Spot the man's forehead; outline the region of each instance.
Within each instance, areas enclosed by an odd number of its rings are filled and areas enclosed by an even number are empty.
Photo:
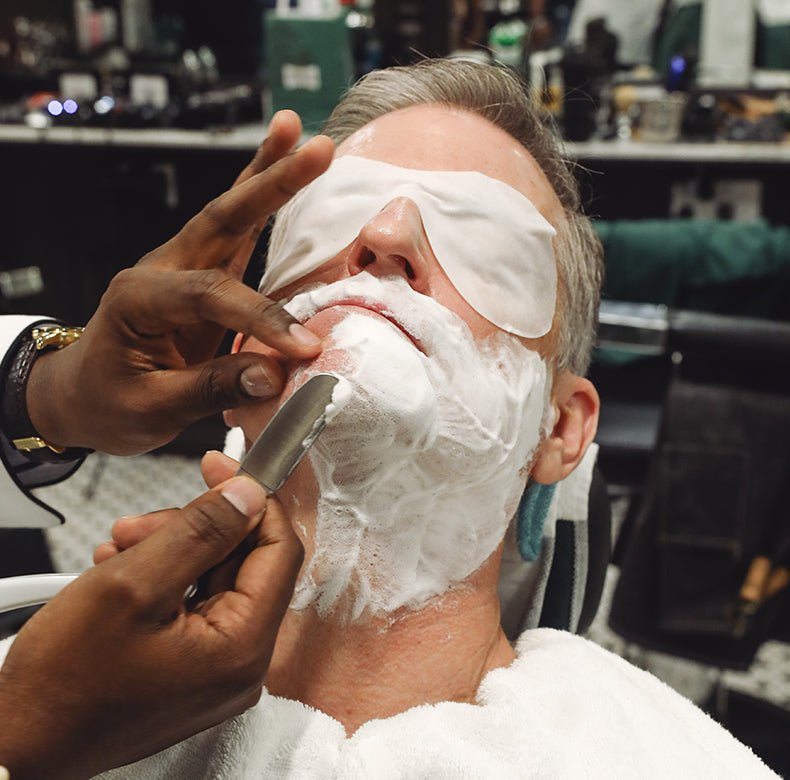
[[[343,141],[337,148],[336,158],[348,154],[386,162],[397,166],[419,170],[454,171],[477,171],[502,181],[525,195],[552,224],[563,217],[563,209],[545,174],[529,151],[510,134],[487,119],[472,111],[444,104],[421,104],[390,112],[371,121]]]

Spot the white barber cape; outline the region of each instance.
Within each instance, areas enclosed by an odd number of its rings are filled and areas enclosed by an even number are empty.
[[[526,630],[516,645],[518,658],[511,666],[488,673],[478,692],[479,705],[448,702],[416,707],[390,718],[368,722],[349,738],[338,721],[301,703],[264,694],[260,702],[248,712],[138,763],[100,775],[105,780],[243,780],[250,778],[316,780],[438,779],[581,778],[629,778],[739,780],[778,777],[744,746],[698,708],[650,674],[578,636],[550,629]]]
[[[6,462],[5,454],[1,454],[3,462],[0,468],[0,527],[46,527],[58,525],[59,517],[48,509],[29,492],[17,483]],[[16,339],[25,329],[38,322],[50,320],[46,318],[21,315],[2,315],[0,319],[0,362],[4,360],[7,353]]]

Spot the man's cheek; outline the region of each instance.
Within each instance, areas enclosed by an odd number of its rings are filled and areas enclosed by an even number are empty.
[[[238,427],[242,429],[248,446],[255,440],[274,415],[279,405],[279,399],[270,399],[265,401],[251,403],[241,407],[223,412],[223,419],[229,427]]]
[[[235,354],[240,351],[245,338],[244,334],[240,332],[237,332],[234,337],[231,348],[230,353]]]
[[[287,356],[270,346],[263,343],[253,336],[249,336],[241,333],[237,333],[234,339],[231,349],[231,354],[235,354],[239,352],[254,352],[265,356],[284,364]]]

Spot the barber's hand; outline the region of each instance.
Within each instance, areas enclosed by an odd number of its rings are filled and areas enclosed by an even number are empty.
[[[124,550],[139,544],[161,528],[168,519],[168,510],[140,515],[123,517],[114,524],[112,530],[112,540],[99,545],[94,552],[94,561],[97,565]],[[218,565],[214,567],[201,578],[198,590],[201,598],[210,599],[217,594],[232,588],[241,565],[255,544],[255,538],[246,540]],[[208,488],[214,488],[234,475],[239,467],[239,462],[217,451],[208,451],[201,460],[201,471]]]
[[[93,557],[94,564],[99,564],[123,551],[139,544],[161,528],[168,520],[173,510],[162,510],[139,515],[125,516],[116,521],[112,528],[112,541],[102,543],[95,549]],[[208,488],[215,488],[235,475],[239,467],[239,462],[219,451],[212,450],[205,453],[201,461],[201,473]],[[233,552],[233,558],[238,558],[239,548]]]
[[[29,620],[13,644],[0,675],[0,761],[8,767],[14,780],[36,777],[81,778],[145,757],[250,707],[258,700],[279,626],[290,599],[302,557],[302,547],[277,502],[246,476],[225,481],[182,509],[156,513],[158,530],[139,543],[83,574]],[[245,539],[255,539],[254,547],[238,569],[232,588],[217,594],[196,611],[189,611],[182,602],[187,587],[206,571],[223,560]]]
[[[285,110],[273,116],[268,137],[231,189],[210,203],[173,238],[143,258],[135,267],[120,272],[111,282],[80,340],[59,351],[46,353],[36,360],[28,383],[27,402],[32,423],[41,436],[55,445],[88,447],[115,454],[134,454],[166,444],[190,423],[212,413],[279,393],[284,379],[278,362],[251,351],[212,359],[227,328],[251,334],[290,357],[311,358],[320,351],[320,339],[298,323],[279,306],[243,284],[241,280],[252,251],[269,215],[328,167],[335,149],[330,139],[318,135],[293,152],[302,130],[297,114]]]

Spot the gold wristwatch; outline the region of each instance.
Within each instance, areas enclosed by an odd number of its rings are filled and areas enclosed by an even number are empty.
[[[64,453],[66,448],[55,446],[37,434],[27,413],[26,392],[27,384],[33,363],[42,352],[65,347],[80,338],[84,328],[52,323],[36,325],[16,346],[16,353],[6,369],[4,365],[4,389],[2,401],[3,425],[4,432],[16,449],[28,453],[41,460],[49,460]],[[13,348],[8,352],[13,355]]]

